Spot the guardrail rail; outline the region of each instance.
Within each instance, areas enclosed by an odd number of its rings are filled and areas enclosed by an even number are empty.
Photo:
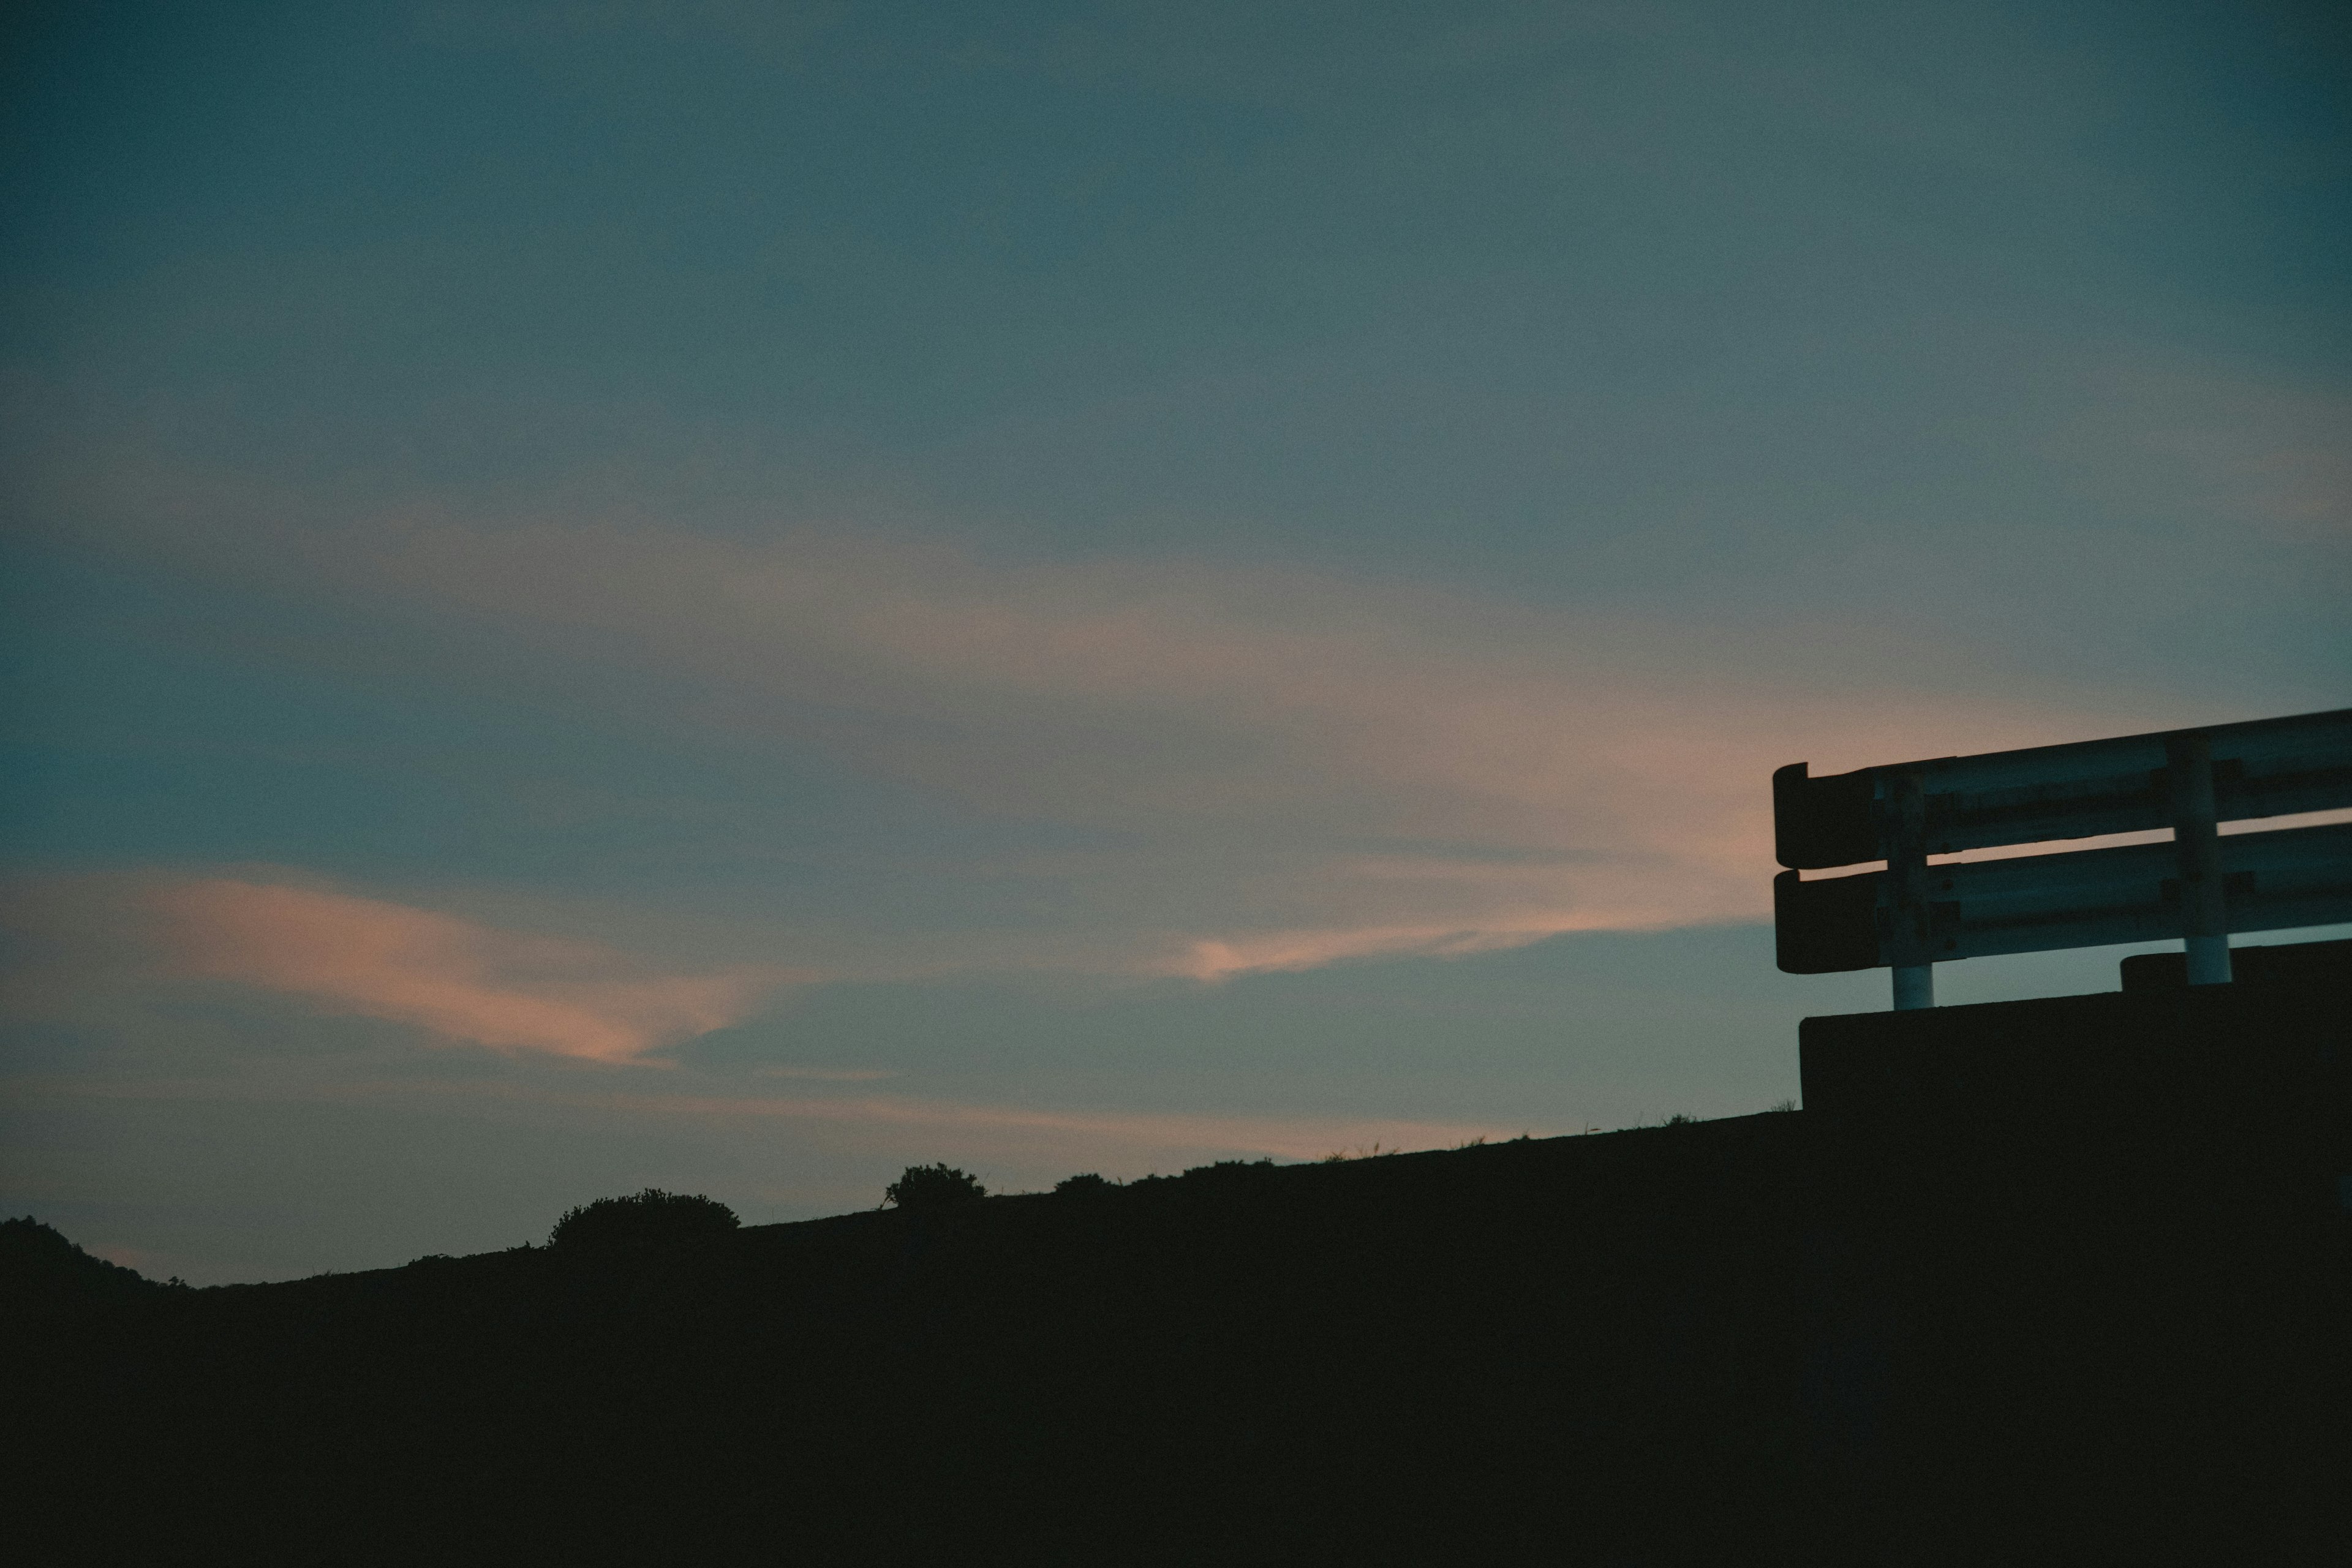
[[[1975,957],[2175,938],[2184,941],[2191,985],[2231,981],[2230,934],[2352,921],[2352,822],[2221,836],[2220,823],[2352,807],[2352,708],[2285,718],[1880,766],[1815,779],[1801,762],[1773,774],[1776,856],[1783,868],[1774,883],[1778,967],[1800,974],[1891,968],[1895,1008],[1933,1006],[1933,963]],[[2168,828],[2173,841],[1973,861],[1930,861],[1934,855]],[[1801,875],[1874,861],[1885,868],[1808,879]]]

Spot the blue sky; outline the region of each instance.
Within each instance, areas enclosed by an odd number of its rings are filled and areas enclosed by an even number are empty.
[[[7,1028],[1,1202],[156,1274],[272,1279],[528,1240],[568,1204],[650,1183],[712,1193],[758,1222],[869,1205],[902,1164],[945,1158],[1016,1191],[1066,1175],[1748,1111],[1795,1092],[1795,1020],[1883,1004],[1883,976],[1782,977],[1769,964],[1768,775],[2343,705],[2352,662],[2352,143],[2345,23],[2316,5],[809,5],[590,0],[578,4],[33,6],[12,13],[0,110],[0,462],[5,462]],[[2114,951],[1950,966],[1953,1001],[2112,986]]]

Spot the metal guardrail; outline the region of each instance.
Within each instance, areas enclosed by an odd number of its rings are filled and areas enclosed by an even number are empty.
[[[2218,823],[2352,806],[2352,709],[2231,725],[1879,766],[1817,779],[1800,763],[1773,774],[1776,850],[1785,870],[1774,881],[1780,968],[1796,973],[1891,967],[1897,1007],[1932,1005],[1932,963],[1972,957],[2179,937],[2186,941],[2192,984],[2230,980],[2229,933],[2352,921],[2352,824],[2219,837]],[[2174,842],[1931,866],[1928,855],[2169,827]],[[1882,859],[1887,869],[1806,881],[1799,873]]]
[[[2170,734],[2159,733],[1894,764],[1812,779],[1801,762],[1773,774],[1777,858],[1783,867],[1816,870],[1888,858],[1901,840],[1900,781],[1915,777],[1921,797],[1920,834],[1928,855],[2174,826],[2169,746],[2183,735],[2202,734],[2210,749],[2217,822],[2325,810],[2352,804],[2352,708]]]

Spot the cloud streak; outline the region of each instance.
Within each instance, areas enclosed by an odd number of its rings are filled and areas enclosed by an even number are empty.
[[[1371,955],[1472,952],[1585,930],[1637,930],[1769,917],[1770,770],[1802,759],[1820,771],[2231,717],[2126,690],[1924,682],[1917,626],[1862,605],[1794,623],[1745,625],[1696,605],[1575,608],[1295,566],[1244,568],[1182,559],[1021,560],[908,533],[793,524],[720,534],[635,518],[478,519],[425,508],[322,525],[317,501],[236,486],[169,496],[159,474],[118,466],[116,516],[146,516],[142,549],[175,551],[167,535],[211,542],[202,564],[386,616],[473,627],[466,675],[724,745],[815,747],[861,773],[945,801],[957,816],[1086,830],[1099,846],[1087,867],[1012,868],[1042,888],[1018,932],[974,914],[959,934],[883,914],[826,968],[867,975],[968,967],[1066,968],[1209,979]],[[959,868],[934,855],[922,875],[953,879]]]
[[[444,1041],[610,1063],[642,1062],[650,1052],[738,1021],[791,976],[778,971],[742,969],[710,974],[635,974],[626,957],[599,944],[499,931],[449,915],[349,894],[226,879],[208,879],[152,886],[140,901],[157,922],[173,977],[232,983],[300,999],[325,1012],[374,1017],[413,1026]]]
[[[1769,906],[1769,772],[1801,756],[1825,767],[2068,738],[2141,719],[2013,698],[1959,699],[1896,689],[1832,689],[1729,636],[1635,616],[1570,615],[1475,596],[1299,572],[1244,572],[1176,562],[987,563],[947,546],[803,529],[753,543],[671,531],[551,524],[489,531],[436,523],[377,530],[362,560],[373,585],[467,609],[530,635],[652,666],[693,683],[704,716],[719,726],[817,740],[859,767],[993,811],[1117,828],[1190,848],[1188,924],[1147,940],[1134,967],[1207,977],[1370,952],[1472,951],[1567,931],[1761,918]],[[1869,646],[1870,628],[1816,626],[1776,633],[1789,646]]]

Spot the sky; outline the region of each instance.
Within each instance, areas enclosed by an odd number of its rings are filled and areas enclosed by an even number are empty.
[[[1885,975],[1783,976],[1771,964],[1769,776],[2345,706],[2352,674],[2352,21],[2313,4],[1234,3],[960,5],[625,0],[172,5],[12,5],[0,31],[0,1204],[158,1278],[268,1280],[541,1239],[564,1206],[649,1185],[710,1194],[758,1224],[873,1206],[903,1165],[945,1160],[1008,1192],[1055,1180],[1749,1113],[1796,1095],[1798,1020],[1886,1005]],[[2114,988],[2111,949],[1942,966],[1948,1003]]]

